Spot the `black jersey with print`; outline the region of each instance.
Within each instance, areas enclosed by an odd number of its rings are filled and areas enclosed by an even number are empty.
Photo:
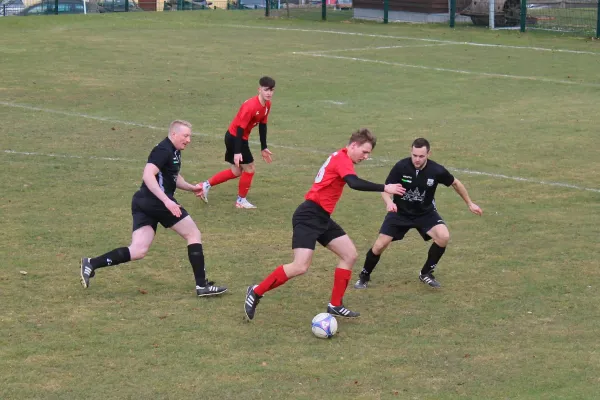
[[[177,150],[168,137],[167,137],[152,149],[147,162],[155,165],[159,170],[155,177],[161,189],[172,200],[176,189],[176,183],[181,167],[181,151]],[[144,195],[155,197],[143,181],[140,190]]]
[[[415,169],[410,156],[397,162],[390,172],[386,180],[386,184],[391,184],[400,183],[406,189],[406,193],[402,196],[394,195],[393,200],[397,206],[398,214],[413,216],[420,216],[436,210],[434,197],[438,183],[448,186],[452,185],[455,178],[446,168],[432,160],[428,160],[424,168],[420,170]]]

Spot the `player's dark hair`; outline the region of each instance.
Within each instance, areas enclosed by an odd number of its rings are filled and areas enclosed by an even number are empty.
[[[375,148],[377,140],[376,138],[370,130],[366,128],[361,128],[352,134],[349,141],[349,144],[353,143],[357,143],[358,145],[362,145],[366,143],[371,143],[373,149]]]
[[[414,140],[411,147],[418,148],[426,147],[428,153],[430,150],[430,144],[428,140],[424,138],[418,138]]]
[[[268,76],[262,76],[259,81],[259,85],[262,87],[267,87],[265,88],[273,89],[275,86],[275,80],[272,78]]]

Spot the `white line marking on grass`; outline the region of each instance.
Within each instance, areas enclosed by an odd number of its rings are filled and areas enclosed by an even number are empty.
[[[84,159],[94,160],[113,161],[118,161],[139,162],[136,160],[134,160],[123,158],[104,157],[92,156],[69,155],[63,154],[45,153],[33,152],[26,152],[10,150],[4,150],[4,153],[9,154],[21,155],[32,156],[40,156],[56,158]]]
[[[567,183],[553,182],[532,179],[478,171],[448,167],[449,170],[472,175],[478,175],[538,184],[548,186],[554,186],[594,192],[600,193],[600,189],[588,188]],[[92,116],[85,114],[80,114],[18,104],[0,101],[0,105],[56,114],[82,118],[87,118],[104,122],[109,122],[141,127],[156,130],[166,130],[166,129],[154,126],[127,121],[122,121],[109,118]],[[112,161],[117,161],[140,162],[137,160],[120,158],[89,156],[72,155],[32,152],[22,152],[14,150],[6,149],[2,152],[8,154],[32,156],[43,156],[61,158],[86,159]],[[272,145],[272,147],[294,150],[317,154],[329,155],[332,151],[325,151],[316,149],[293,146],[277,145]],[[372,160],[382,162],[388,164],[394,164],[396,161],[373,157]],[[193,133],[196,134],[216,138],[222,136]],[[250,141],[253,143],[259,143],[255,141]]]
[[[219,26],[243,29],[262,29],[267,30],[290,31],[312,33],[321,33],[343,35],[392,39],[411,40],[429,42],[473,46],[512,49],[525,50],[579,54],[585,54],[589,55],[600,56],[600,52],[585,51],[565,49],[557,49],[529,46],[521,46],[494,44],[460,41],[454,41],[437,39],[419,38],[403,36],[386,35],[378,34],[371,34],[356,32],[335,31],[331,30],[307,29],[288,28],[278,27],[255,26],[239,25],[235,25],[220,25]]]
[[[46,153],[37,152],[17,151],[8,149],[3,151],[3,153],[11,155],[32,156],[54,158],[74,159],[85,160],[114,161],[136,163],[143,165],[148,161],[143,159],[120,158],[112,157],[90,156],[86,156],[66,154]],[[308,165],[280,165],[276,168],[291,168],[312,167]],[[186,160],[184,164],[199,165],[206,165],[206,163],[198,162],[191,160]]]
[[[321,100],[321,102],[330,103],[330,104],[339,105],[345,105],[346,103],[344,102],[332,100]]]
[[[0,101],[0,106],[19,108],[33,111],[37,111],[73,117],[89,119],[98,121],[139,127],[154,130],[158,130],[167,133],[168,129],[167,127],[161,127],[129,121],[124,121],[105,117],[101,117],[80,113],[69,112],[43,108],[22,104]],[[302,151],[310,153],[325,154],[329,155],[331,152],[322,151],[310,148],[295,146],[281,145],[271,144],[270,147]],[[223,135],[210,134],[198,132],[193,132],[193,135],[217,139],[222,139]],[[253,144],[259,144],[259,141],[250,140],[249,142]]]
[[[447,46],[452,45],[449,43],[443,43],[439,44],[419,45],[409,45],[387,46],[368,47],[356,48],[349,48],[326,50],[308,51],[296,52],[292,52],[292,54],[305,54],[309,55],[318,54],[324,54],[334,52],[360,51],[377,50],[387,49],[408,48],[434,47],[437,46]]]
[[[307,56],[328,58],[363,62],[401,67],[435,71],[444,72],[449,72],[461,74],[483,76],[495,78],[500,78],[522,80],[527,80],[539,82],[564,84],[600,88],[600,84],[564,80],[547,78],[532,76],[525,76],[505,74],[480,72],[464,70],[460,70],[428,66],[407,64],[362,58],[330,55],[315,53],[292,53],[303,56]]]
[[[109,122],[126,125],[139,127],[151,129],[156,130],[162,130],[165,128],[160,128],[155,126],[137,123],[129,121],[122,121],[104,117],[100,117],[81,113],[76,113],[57,110],[42,108],[28,105],[9,102],[0,101],[0,105],[16,108],[20,108],[35,111],[39,111],[49,113],[83,118],[95,120],[105,122]]]
[[[22,104],[0,101],[0,105],[8,107],[19,108],[33,111],[37,111],[73,117],[89,119],[99,121],[138,127],[154,130],[165,131],[165,136],[168,130],[167,127],[161,127],[129,121],[124,121],[105,117],[101,117],[80,113],[69,112],[43,108]],[[281,148],[285,149],[296,150],[313,153],[330,154],[330,152],[321,151],[309,148],[306,148],[295,146],[277,145],[271,144],[270,147]],[[222,135],[209,134],[197,132],[193,132],[193,135],[207,137],[209,138],[222,139]],[[256,144],[261,142],[251,140],[250,143]]]
[[[600,189],[590,188],[564,183],[539,180],[534,179],[510,176],[502,174],[498,174],[447,167],[448,170],[465,174],[491,177],[538,184],[546,186],[553,186],[600,193]],[[59,158],[76,159],[82,159],[108,161],[122,161],[140,163],[145,162],[142,160],[122,158],[91,156],[86,156],[62,154],[18,151],[12,150],[3,150],[5,154]],[[369,160],[386,164],[395,164],[396,161],[374,158],[370,158]],[[307,165],[279,165],[278,168],[285,167],[297,168],[300,167],[311,167]],[[192,161],[186,161],[187,164],[198,164]],[[330,152],[324,152],[322,153],[330,154]],[[382,165],[372,165],[378,167]]]
[[[511,176],[500,174],[489,173],[469,170],[465,169],[451,168],[446,168],[452,171],[466,174],[475,175],[486,176],[496,178],[507,179],[516,181],[533,183],[542,185],[547,186],[552,186],[568,188],[593,192],[600,193],[600,189],[590,188],[565,183],[540,180]]]
[[[22,104],[0,101],[0,105],[8,107],[19,108],[33,111],[37,111],[68,116],[88,119],[125,125],[132,126],[154,130],[168,131],[168,127],[161,127],[129,121],[123,121],[106,117],[102,117],[81,113],[77,113],[43,108]],[[202,133],[194,132],[195,135],[206,136],[215,136]]]

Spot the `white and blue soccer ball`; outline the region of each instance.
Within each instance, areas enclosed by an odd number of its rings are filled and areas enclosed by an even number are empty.
[[[334,316],[328,313],[321,313],[312,318],[312,331],[315,336],[319,338],[330,338],[336,334],[338,326],[337,321]]]

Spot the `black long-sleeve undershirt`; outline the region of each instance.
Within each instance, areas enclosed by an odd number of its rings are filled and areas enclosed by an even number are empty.
[[[263,123],[259,123],[259,132],[261,147],[261,151],[266,149],[267,147],[267,125]]]
[[[242,150],[242,140],[244,132],[243,128],[238,126],[237,129],[236,135],[234,139],[234,154],[241,154]]]
[[[360,178],[356,175],[345,175],[344,180],[348,185],[351,189],[361,191],[384,192],[385,185],[381,184],[377,184]]]

